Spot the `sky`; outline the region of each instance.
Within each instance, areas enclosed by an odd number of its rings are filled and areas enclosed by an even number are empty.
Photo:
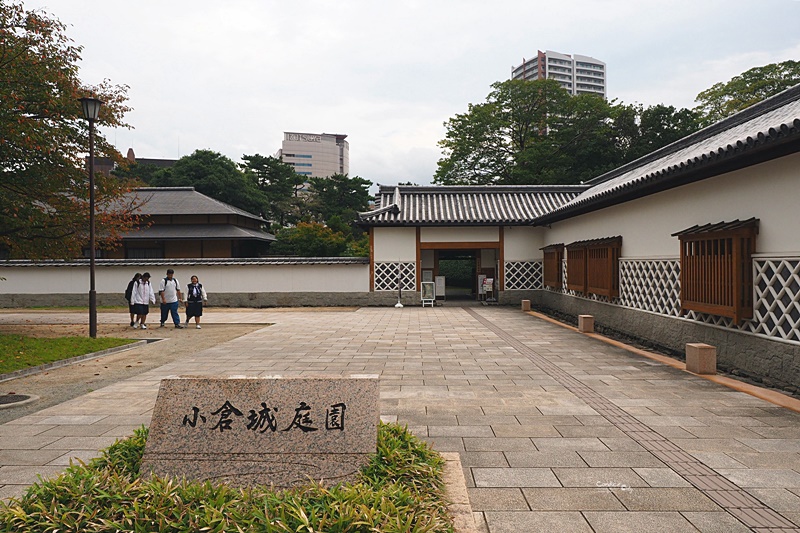
[[[93,0],[22,0],[26,9],[42,9],[67,24],[67,35],[83,48],[80,75],[85,84],[97,84],[105,79],[128,87],[129,105],[134,109],[124,117],[133,128],[101,131],[124,155],[130,147],[141,158],[179,158],[201,148],[220,152],[238,163],[245,154],[275,155],[286,131],[348,134],[351,174],[385,186],[403,182],[430,185],[441,152],[437,144],[445,135],[445,121],[468,110],[468,104],[484,102],[493,82],[509,79],[512,67],[542,50],[591,56],[607,63],[607,97],[629,104],[693,107],[695,95],[750,68],[800,57],[800,0],[550,0],[425,0],[282,0],[138,0],[134,3]]]

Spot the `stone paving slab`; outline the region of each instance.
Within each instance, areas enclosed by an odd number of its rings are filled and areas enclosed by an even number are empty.
[[[65,403],[0,426],[0,497],[16,495],[40,473],[46,476],[60,472],[72,456],[87,460],[103,446],[149,420],[161,378],[176,375],[339,375],[357,372],[381,374],[381,417],[405,424],[440,450],[458,452],[477,528],[486,533],[552,531],[697,531],[798,530],[800,491],[800,414],[714,382],[510,308],[399,308],[365,308],[355,311],[251,310],[209,315],[215,321],[274,325]],[[83,323],[83,314],[59,313],[58,323]],[[35,314],[0,313],[0,322],[35,318]],[[128,315],[102,312],[101,320],[125,324]]]

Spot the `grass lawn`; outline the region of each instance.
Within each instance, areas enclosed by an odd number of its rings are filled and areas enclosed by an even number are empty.
[[[131,339],[76,337],[38,338],[12,334],[0,334],[0,374],[7,373],[48,363],[128,344],[135,341]]]

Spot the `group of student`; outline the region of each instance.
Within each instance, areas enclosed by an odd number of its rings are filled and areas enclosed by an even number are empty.
[[[185,293],[181,291],[179,282],[174,277],[174,269],[167,269],[166,276],[159,283],[158,291],[161,313],[160,324],[163,328],[170,314],[176,329],[182,329],[186,326],[181,325],[178,309],[182,302],[186,309],[186,324],[194,317],[196,329],[201,329],[200,318],[203,313],[203,304],[207,302],[207,294],[197,276],[192,276]],[[146,320],[149,313],[149,304],[156,304],[156,294],[150,281],[150,272],[136,273],[126,288],[125,297],[129,304],[130,320],[130,326],[136,329],[147,329]]]

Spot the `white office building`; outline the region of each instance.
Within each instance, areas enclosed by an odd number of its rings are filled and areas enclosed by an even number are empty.
[[[605,63],[594,58],[577,54],[569,55],[548,50],[544,52],[539,51],[535,57],[528,59],[523,58],[522,64],[512,68],[512,79],[532,80],[539,79],[553,79],[557,81],[573,95],[582,94],[595,94],[607,97],[606,88],[607,83]]]
[[[349,174],[349,143],[345,140],[348,135],[340,134],[323,134],[288,132],[284,132],[284,138],[281,149],[275,155],[288,165],[293,166],[298,174],[308,177],[328,177],[334,174]]]

